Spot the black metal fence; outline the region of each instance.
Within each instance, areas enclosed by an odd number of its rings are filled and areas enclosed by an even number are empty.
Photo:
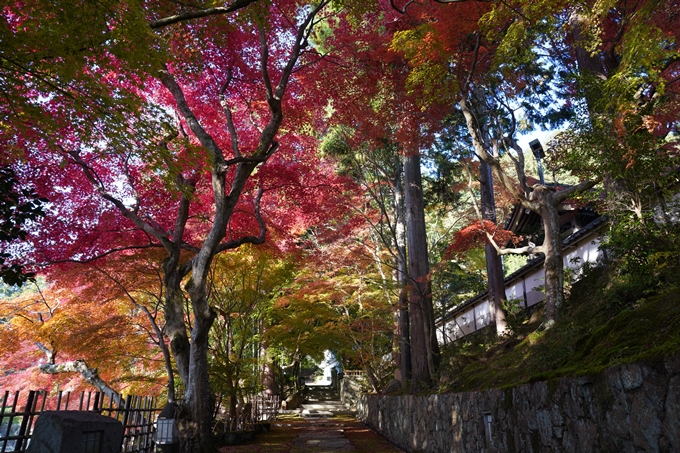
[[[121,453],[151,453],[154,449],[154,424],[157,414],[161,409],[157,407],[157,399],[150,397],[108,395],[98,392],[82,392],[79,396],[61,392],[50,398],[46,391],[32,391],[22,394],[18,391],[13,393],[5,391],[0,402],[0,453],[24,452],[27,448],[37,418],[44,410],[70,410],[91,411],[114,418],[122,422],[124,431]]]

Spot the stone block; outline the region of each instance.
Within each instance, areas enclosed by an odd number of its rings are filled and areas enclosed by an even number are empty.
[[[113,418],[104,416],[93,412],[79,411],[45,411],[39,415],[28,449],[26,453],[120,453],[124,429],[121,422]]]
[[[663,429],[665,434],[665,438],[670,447],[670,451],[680,451],[680,376],[674,376],[669,383],[667,397],[665,405],[665,417],[663,425]]]

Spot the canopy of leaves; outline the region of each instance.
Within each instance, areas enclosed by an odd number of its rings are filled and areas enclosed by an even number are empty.
[[[45,214],[43,205],[48,201],[41,197],[31,188],[18,188],[18,181],[12,168],[3,166],[0,169],[0,242],[7,248],[12,241],[25,239],[27,234],[25,224],[36,221]],[[36,274],[31,272],[24,272],[20,264],[14,263],[6,265],[4,260],[12,255],[5,253],[0,253],[0,276],[6,285],[21,285]]]

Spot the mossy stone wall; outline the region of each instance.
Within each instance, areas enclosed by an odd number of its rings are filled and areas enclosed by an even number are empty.
[[[358,414],[362,420],[398,446],[410,452],[523,452],[618,452],[680,452],[680,353],[658,361],[616,366],[596,375],[568,377],[522,385],[511,389],[496,389],[487,391],[416,396],[361,395],[358,405]],[[486,415],[492,417],[488,427]]]

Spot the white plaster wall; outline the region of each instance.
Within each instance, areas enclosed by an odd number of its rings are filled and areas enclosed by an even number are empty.
[[[462,331],[463,335],[467,335],[475,331],[474,320],[474,307],[471,307],[466,311],[456,316],[456,322],[458,326]]]
[[[579,269],[585,262],[595,263],[602,254],[602,253],[599,249],[600,242],[599,238],[581,241],[576,248],[566,250],[563,258],[565,267],[569,267],[573,269]]]
[[[443,329],[440,325],[437,328],[437,336],[439,344],[447,344],[452,342],[459,338],[463,337],[464,334],[460,327],[451,319],[446,322]]]
[[[478,330],[485,326],[489,325],[490,321],[490,317],[489,304],[488,299],[475,306],[476,326]]]
[[[511,299],[520,299],[524,305],[524,290],[523,279],[516,279],[508,286],[506,286],[505,291],[506,299],[510,300]]]
[[[534,270],[525,276],[526,294],[526,300],[528,308],[544,300],[545,296],[544,292],[542,289],[545,284],[545,278],[544,269],[541,267]]]

